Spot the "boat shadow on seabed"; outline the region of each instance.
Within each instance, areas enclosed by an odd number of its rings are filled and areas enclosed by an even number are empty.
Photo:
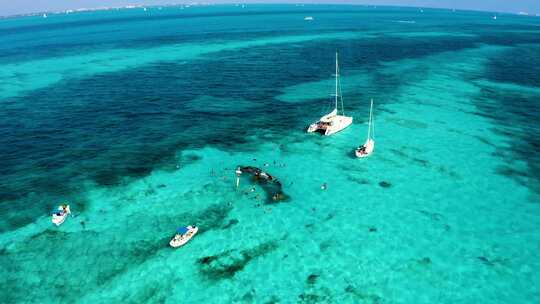
[[[237,178],[237,182],[236,186],[239,187],[239,180],[241,175],[245,173],[250,174],[254,182],[260,185],[267,195],[266,204],[270,204],[289,200],[291,196],[289,196],[283,192],[281,182],[271,175],[264,171],[258,168],[250,166],[238,166],[236,172]]]

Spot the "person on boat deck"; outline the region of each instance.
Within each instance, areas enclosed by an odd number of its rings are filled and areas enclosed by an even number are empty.
[[[63,204],[65,205],[62,205],[62,209],[63,213],[67,213],[67,205]]]
[[[67,209],[65,205],[61,205],[62,210],[58,210],[55,214],[57,216],[62,216],[67,213]]]

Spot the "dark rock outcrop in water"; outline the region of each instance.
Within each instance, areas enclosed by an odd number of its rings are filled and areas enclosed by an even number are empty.
[[[386,181],[383,181],[379,182],[379,185],[384,188],[389,188],[393,185],[392,184]]]
[[[278,240],[266,242],[252,248],[241,250],[229,250],[216,255],[206,256],[198,259],[198,265],[202,274],[208,279],[215,281],[232,278],[238,272],[244,269],[245,266],[254,259],[265,255],[277,249],[278,247]]]
[[[239,166],[236,172],[241,172],[240,174],[246,173],[252,175],[254,181],[258,183],[263,189],[267,193],[268,197],[267,201],[270,203],[287,200],[290,197],[284,193],[282,189],[282,185],[280,181],[268,173],[258,168],[251,166]]]

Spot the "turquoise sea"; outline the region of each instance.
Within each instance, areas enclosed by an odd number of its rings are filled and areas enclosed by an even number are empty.
[[[0,303],[540,303],[540,17],[490,13],[412,8],[314,5],[227,5],[126,9],[0,19]],[[355,118],[352,126],[330,138],[304,132],[307,126],[331,108],[335,51],[339,51],[345,112]],[[257,166],[278,178],[288,199],[277,203],[269,199],[264,187],[243,176],[237,190],[234,171],[238,165]],[[374,100],[376,151],[367,159],[355,159],[354,148],[365,141],[370,98]],[[198,224],[200,231],[187,245],[177,250],[167,244],[178,226]],[[75,215],[58,228],[51,223],[50,210],[67,201]]]

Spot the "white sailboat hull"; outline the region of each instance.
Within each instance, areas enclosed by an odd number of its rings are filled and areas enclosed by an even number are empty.
[[[375,144],[374,140],[370,139],[368,139],[365,144],[360,147],[356,149],[355,153],[358,158],[363,158],[369,156],[374,150]]]

